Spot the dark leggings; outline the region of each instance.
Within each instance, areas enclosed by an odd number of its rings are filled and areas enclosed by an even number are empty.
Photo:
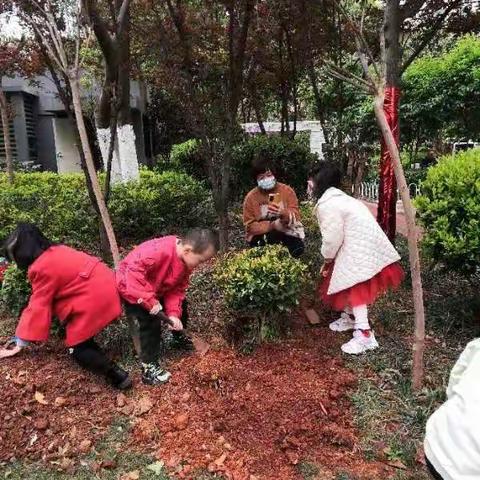
[[[425,457],[427,467],[432,477],[436,480],[444,480],[442,476],[438,473],[427,457]]]
[[[127,316],[134,317],[138,321],[141,352],[141,361],[144,363],[154,363],[158,361],[161,355],[163,346],[162,333],[163,328],[166,328],[158,317],[150,315],[144,308],[138,305],[125,303],[125,308]],[[182,316],[181,321],[184,328],[187,328],[188,322],[188,317],[187,302],[184,300],[182,307]],[[182,335],[184,332],[172,332],[174,336]]]
[[[110,360],[92,338],[73,347],[68,351],[77,364],[86,369],[96,374],[107,375],[116,365]]]
[[[288,249],[292,257],[296,258],[300,257],[303,253],[305,248],[304,243],[301,239],[275,230],[267,233],[268,234],[254,236],[249,243],[251,247],[256,247],[268,245],[282,244]]]

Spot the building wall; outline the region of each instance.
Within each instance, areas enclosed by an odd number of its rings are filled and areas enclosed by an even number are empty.
[[[53,126],[55,146],[56,164],[57,162],[58,173],[77,173],[82,172],[80,156],[76,144],[75,136],[71,124],[67,118],[57,118],[59,117],[53,119]]]
[[[38,163],[42,165],[42,169],[44,170],[56,172],[58,171],[57,165],[54,126],[55,117],[52,115],[39,115],[37,121],[37,135],[38,157]]]

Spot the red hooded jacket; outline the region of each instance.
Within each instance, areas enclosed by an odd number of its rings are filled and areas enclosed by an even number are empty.
[[[176,250],[178,238],[174,236],[167,236],[145,242],[132,250],[119,265],[117,271],[117,284],[121,297],[131,304],[139,304],[148,311],[162,298],[165,313],[169,316],[180,318],[182,313],[182,305],[189,282],[190,272],[178,255]]]
[[[15,333],[20,339],[30,341],[44,341],[48,339],[52,317],[56,316],[66,327],[66,346],[74,346],[87,340],[94,336],[121,315],[121,302],[116,288],[114,272],[98,259],[64,245],[51,247],[38,257],[28,270],[28,277],[32,287],[32,294],[28,305],[22,313]]]

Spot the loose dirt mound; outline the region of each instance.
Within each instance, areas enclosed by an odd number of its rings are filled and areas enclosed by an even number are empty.
[[[204,357],[198,355],[170,360],[173,376],[170,383],[162,387],[145,387],[135,373],[136,388],[125,396],[104,385],[103,381],[85,373],[71,362],[60,345],[40,348],[0,363],[0,390],[2,394],[0,405],[0,461],[25,458],[44,461],[68,468],[78,456],[87,453],[107,431],[114,418],[120,415],[130,418],[133,426],[126,449],[152,454],[165,461],[170,470],[181,478],[194,479],[193,472],[201,468],[221,473],[228,479],[243,480],[287,480],[300,478],[297,465],[305,460],[316,462],[326,470],[321,479],[336,478],[328,473],[341,470],[353,473],[357,479],[389,478],[382,464],[364,462],[358,450],[358,440],[352,421],[352,413],[348,397],[356,381],[352,373],[343,367],[338,346],[342,339],[323,328],[306,328],[297,332],[292,340],[259,348],[250,356],[242,356],[227,348],[209,350]]]
[[[192,478],[191,472],[201,468],[221,473],[230,479],[247,479],[284,480],[301,478],[296,465],[303,460],[315,461],[329,469],[351,471],[361,479],[388,478],[383,465],[363,463],[357,448],[357,442],[348,395],[357,379],[344,368],[338,352],[334,358],[323,346],[332,344],[333,337],[322,329],[309,331],[308,336],[276,345],[265,345],[249,357],[241,356],[230,350],[212,351],[201,358],[197,356],[186,358],[171,366],[173,376],[169,385],[155,389],[142,388],[139,395],[149,399],[153,406],[147,413],[137,420],[132,433],[132,445],[143,450],[150,449],[182,478]]]
[[[114,391],[92,376],[82,371],[72,363],[61,346],[49,346],[26,353],[10,359],[2,360],[0,364],[0,460],[23,459],[54,461],[86,453],[97,439],[103,435],[110,424],[114,415],[115,395]]]

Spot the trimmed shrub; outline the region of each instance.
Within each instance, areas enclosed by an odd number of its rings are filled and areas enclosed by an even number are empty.
[[[3,282],[0,289],[0,301],[4,310],[14,317],[17,317],[28,303],[31,292],[31,287],[26,275],[26,272],[19,269],[13,264],[6,269]]]
[[[254,248],[227,256],[216,268],[215,278],[223,291],[226,307],[240,317],[246,318],[253,322],[254,336],[259,340],[263,340],[273,336],[275,331],[285,322],[285,315],[298,305],[304,282],[306,267],[301,261],[292,258],[284,246],[268,246],[260,248]]]
[[[231,178],[232,195],[236,200],[241,198],[256,185],[251,176],[251,165],[254,159],[260,156],[264,156],[271,159],[280,181],[288,184],[301,196],[305,194],[307,176],[309,169],[318,159],[316,155],[311,153],[309,147],[308,136],[298,135],[294,140],[278,135],[256,135],[258,136],[245,137],[243,141],[234,147],[232,153],[232,166],[233,170]],[[200,144],[198,140],[193,139],[186,142],[173,146],[169,160],[159,159],[159,169],[167,168],[176,171],[185,172],[200,180],[208,180],[208,174],[205,167],[205,161],[200,151]]]
[[[191,139],[179,144],[173,145],[170,153],[169,168],[175,171],[182,171],[200,180],[205,180],[209,177],[205,165],[205,159],[202,157],[200,149],[200,141],[196,139]]]
[[[181,233],[190,228],[197,227],[207,228],[213,226],[215,217],[211,195],[205,185],[186,174],[169,171],[160,174],[146,170],[141,170],[141,181],[135,181],[124,184],[118,184],[113,187],[111,199],[109,206],[116,232],[120,238],[141,241],[153,236],[157,236],[174,233]]]
[[[256,157],[265,157],[271,160],[276,170],[279,181],[290,185],[296,192],[298,196],[305,196],[307,177],[310,169],[318,160],[317,155],[311,153],[309,148],[308,137],[299,135],[293,140],[279,135],[256,135],[248,138],[233,149],[233,166],[235,183],[232,188],[235,197],[241,198],[255,186],[251,173],[251,164]]]
[[[450,268],[468,273],[475,272],[480,266],[480,149],[473,149],[451,156],[446,156],[440,159],[439,163],[428,170],[426,179],[422,184],[422,196],[416,199],[416,204],[420,220],[425,229],[423,244],[427,252],[433,260],[444,264]]]
[[[67,243],[72,246],[94,251],[98,250],[98,223],[87,193],[84,176],[80,174],[59,175],[54,173],[18,173],[13,186],[9,184],[5,174],[0,174],[0,239],[5,238],[15,227],[18,221],[27,221],[35,223],[54,241]],[[133,241],[142,241],[151,236],[169,233],[180,233],[184,230],[196,226],[211,226],[215,220],[210,192],[204,185],[186,174],[175,172],[156,173],[146,170],[141,170],[140,180],[114,186],[109,205],[116,233],[120,242]]]
[[[19,221],[26,221],[35,223],[53,240],[59,242],[67,242],[74,247],[91,246],[97,243],[98,229],[95,215],[90,203],[83,175],[77,174],[60,175],[53,173],[16,173],[14,185],[9,184],[5,174],[0,174],[0,239],[5,238],[15,227]]]

